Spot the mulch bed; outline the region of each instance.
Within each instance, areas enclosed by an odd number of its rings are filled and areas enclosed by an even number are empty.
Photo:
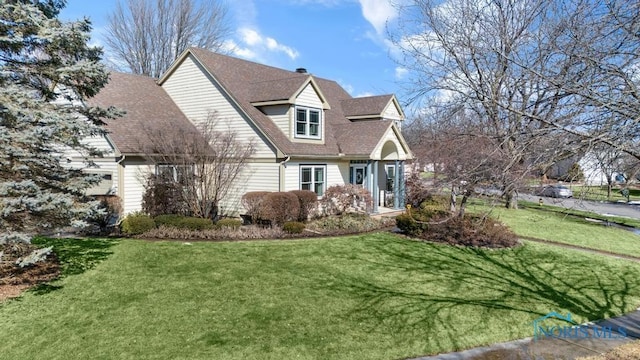
[[[9,245],[0,246],[0,252],[4,252],[1,260],[0,258],[0,301],[13,297],[17,297],[25,290],[42,283],[50,281],[56,278],[60,275],[60,265],[58,259],[54,253],[49,254],[46,260],[24,268],[21,268],[15,265],[15,261],[19,258],[30,254],[37,246],[29,244],[13,244]]]

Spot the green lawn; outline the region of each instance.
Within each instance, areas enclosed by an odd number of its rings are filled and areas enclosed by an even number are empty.
[[[579,322],[617,315],[636,309],[640,304],[640,264],[533,243],[510,250],[476,250],[416,242],[385,233],[327,239],[184,244],[179,242],[48,240],[60,251],[67,275],[60,281],[0,304],[0,358],[13,359],[393,359],[444,352],[513,339],[533,336],[532,321],[552,311],[569,312]]]
[[[550,209],[546,207],[525,207],[517,210],[507,209],[500,206],[491,207],[482,202],[476,201],[469,206],[469,212],[490,212],[491,216],[495,217],[510,227],[517,235],[526,236],[584,247],[640,257],[640,236],[630,231],[614,227],[597,224],[563,213],[560,208]],[[590,215],[582,211],[581,215]],[[592,217],[598,217],[595,213]]]
[[[627,201],[627,198],[620,193],[621,188],[617,186],[612,189],[611,197],[607,197],[607,186],[588,186],[572,185],[571,188],[575,198],[596,201]],[[629,201],[640,201],[640,189],[635,189],[629,189]]]

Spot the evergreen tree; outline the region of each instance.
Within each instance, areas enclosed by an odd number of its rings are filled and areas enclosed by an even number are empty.
[[[84,197],[84,190],[100,181],[95,175],[89,175],[78,169],[69,168],[63,156],[65,149],[74,149],[87,157],[100,155],[99,151],[83,143],[82,138],[103,135],[102,119],[116,114],[111,110],[85,107],[82,101],[94,95],[108,82],[108,73],[100,61],[102,50],[87,44],[91,27],[87,19],[71,22],[62,22],[56,17],[65,5],[65,0],[0,0],[0,244],[9,241],[28,241],[30,235],[45,230],[76,223],[95,210],[94,202]],[[93,166],[87,159],[87,166]]]

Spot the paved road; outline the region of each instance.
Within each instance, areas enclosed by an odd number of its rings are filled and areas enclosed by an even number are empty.
[[[566,199],[543,197],[526,194],[519,194],[519,199],[535,202],[539,202],[539,199],[543,199],[544,204],[563,207],[566,208],[593,212],[604,215],[612,215],[640,219],[640,205],[630,205],[623,203],[596,202],[577,199]]]

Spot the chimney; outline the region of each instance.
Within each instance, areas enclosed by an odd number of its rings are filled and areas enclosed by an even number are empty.
[[[306,68],[304,68],[300,67],[302,68],[298,68],[294,71],[297,73],[306,74],[307,72]]]

